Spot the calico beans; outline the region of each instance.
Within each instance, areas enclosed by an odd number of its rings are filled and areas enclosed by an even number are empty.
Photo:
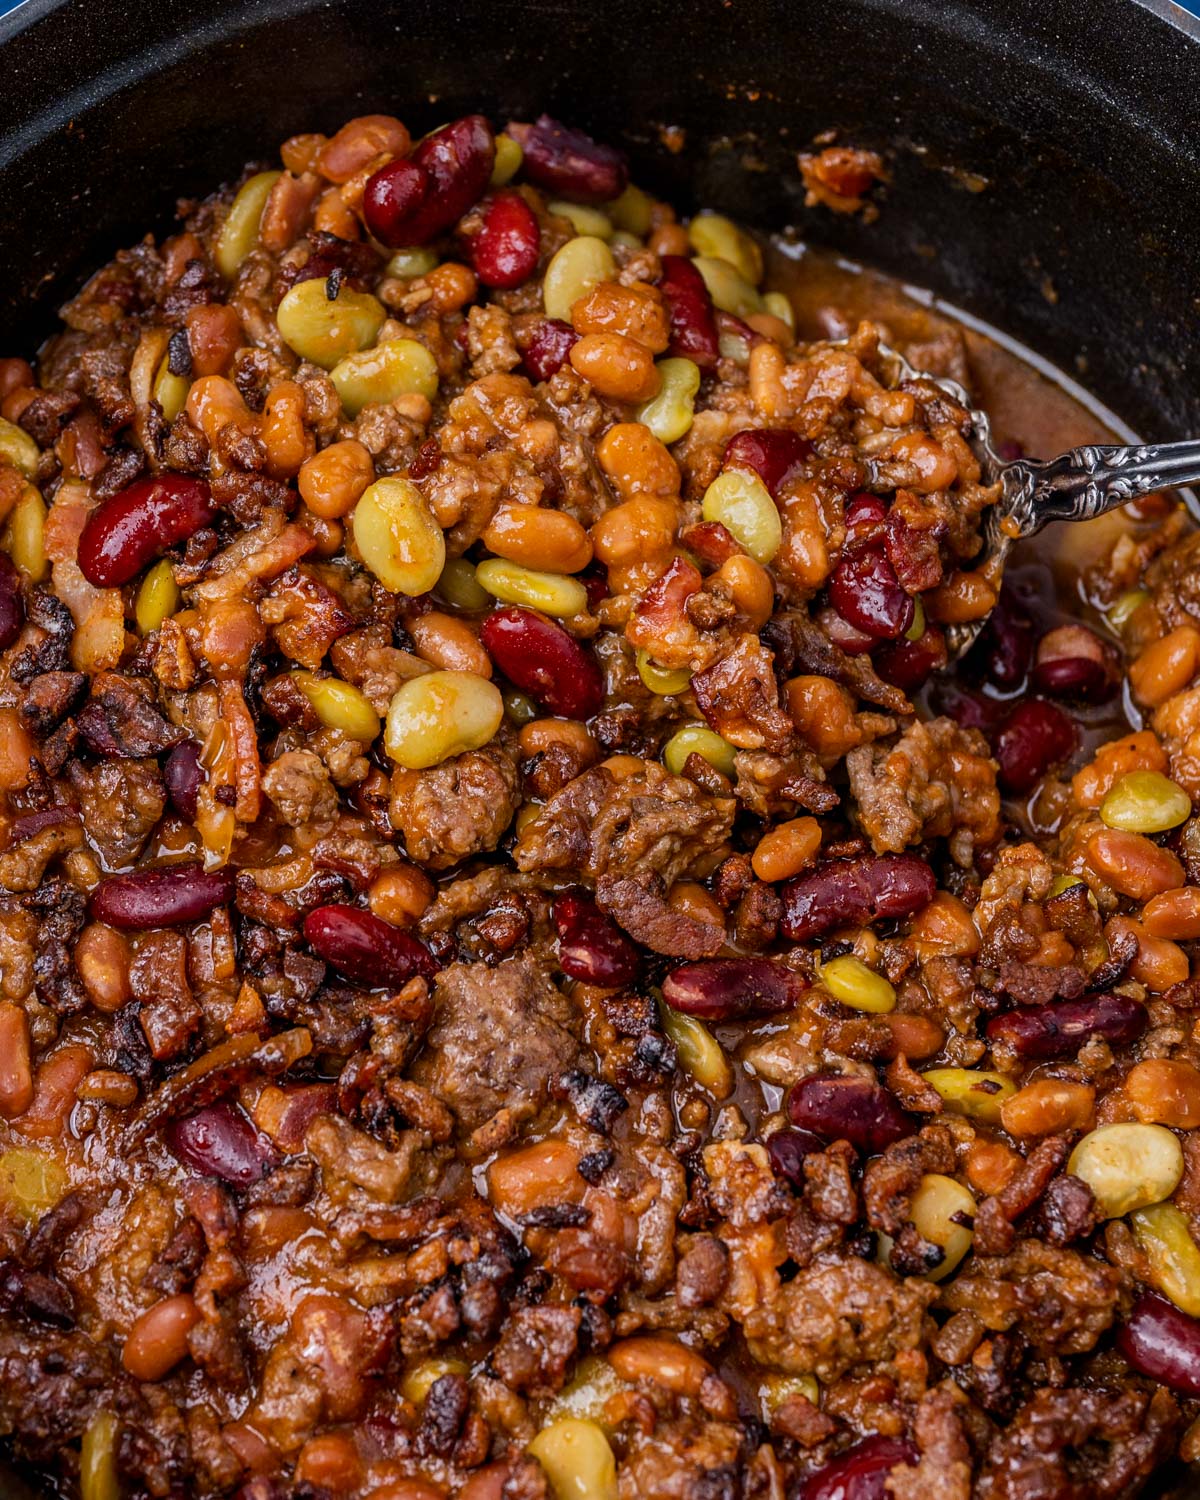
[[[186,1293],[162,1299],[138,1317],[131,1328],[122,1352],[122,1363],[126,1371],[137,1380],[151,1382],[160,1380],[186,1356],[188,1335],[200,1319],[201,1314],[193,1298]]]
[[[80,1500],[120,1500],[120,1483],[117,1464],[117,1443],[120,1429],[118,1419],[112,1411],[102,1407],[97,1410],[90,1419],[81,1439],[79,1467]]]
[[[451,757],[484,746],[498,731],[505,711],[499,690],[489,681],[471,672],[442,670],[409,680],[393,697],[387,716],[385,746],[391,759],[404,768],[416,770],[432,767]]]
[[[719,475],[705,492],[701,509],[705,519],[723,525],[752,558],[762,564],[771,563],[782,543],[782,524],[779,512],[766,487],[755,474],[743,469],[729,469]]]
[[[409,627],[415,650],[419,656],[441,669],[472,673],[485,678],[493,676],[491,662],[476,633],[467,622],[437,610],[431,610],[414,619]]]
[[[658,393],[662,377],[650,351],[637,341],[621,334],[585,334],[572,347],[569,355],[570,365],[601,395],[620,402],[637,403],[648,401]]]
[[[664,1005],[659,1011],[663,1031],[677,1050],[679,1066],[716,1099],[725,1099],[733,1092],[733,1070],[719,1043],[705,1024],[695,1017]]]
[[[565,1418],[542,1428],[528,1445],[527,1451],[537,1460],[548,1479],[556,1500],[617,1500],[617,1484],[615,1460],[604,1431],[597,1423],[579,1418]]]
[[[385,341],[372,348],[346,355],[330,370],[330,378],[348,415],[355,416],[368,404],[388,404],[405,395],[416,394],[432,399],[437,394],[438,376],[436,360],[425,346],[413,339],[399,338]]]
[[[852,1009],[877,1014],[893,1010],[896,1004],[896,992],[888,980],[852,956],[844,955],[821,965],[818,976],[821,984],[833,997]]]
[[[411,481],[398,475],[376,480],[362,494],[353,512],[351,523],[355,545],[368,569],[391,591],[411,596],[421,595],[432,589],[442,574],[446,557],[445,539],[423,495]]]
[[[1138,1246],[1148,1260],[1150,1283],[1190,1317],[1200,1316],[1200,1252],[1186,1218],[1174,1204],[1163,1202],[1135,1210],[1129,1217]]]
[[[921,1075],[938,1093],[948,1111],[991,1124],[999,1124],[1001,1116],[1001,1106],[1016,1092],[1016,1085],[1005,1075],[995,1072],[954,1067],[928,1069]]]
[[[292,681],[308,701],[321,722],[326,728],[339,730],[349,738],[369,745],[381,730],[379,716],[361,691],[353,685],[335,677],[321,677],[314,673],[297,669],[288,674]]]
[[[303,359],[331,371],[346,357],[371,346],[375,341],[386,318],[385,308],[375,297],[343,286],[332,300],[327,296],[325,281],[310,279],[298,283],[285,293],[276,314],[280,334],[289,348]]]
[[[497,556],[532,570],[557,574],[574,574],[586,568],[592,557],[592,545],[584,528],[575,518],[563,512],[524,503],[514,503],[498,509],[483,532],[483,544]]]
[[[684,775],[688,758],[694,754],[700,755],[705,761],[726,776],[732,776],[734,768],[735,747],[714,731],[697,722],[691,722],[676,731],[663,748],[662,757],[664,764],[673,775]],[[764,879],[771,878],[759,875]]]
[[[638,409],[638,420],[663,444],[675,443],[688,432],[694,420],[694,402],[700,385],[701,373],[699,367],[691,360],[683,358],[669,358],[658,361],[657,368],[661,383],[658,394]]]
[[[570,323],[573,305],[599,284],[615,276],[616,265],[608,245],[597,236],[583,235],[569,240],[551,259],[544,274],[542,292],[545,311],[550,318]]]
[[[258,240],[260,223],[270,193],[282,175],[280,171],[268,171],[253,175],[242,185],[229,209],[216,243],[215,258],[218,269],[227,280],[232,279]]]
[[[353,438],[331,444],[304,462],[298,473],[297,482],[300,493],[310,511],[324,520],[338,520],[350,513],[375,477],[374,463],[370,453],[363,444]]]
[[[501,558],[485,560],[475,568],[476,582],[488,593],[501,602],[536,609],[549,616],[569,619],[587,610],[587,594],[583,585],[575,579],[563,574],[541,571]]]
[[[1121,1217],[1135,1209],[1159,1203],[1169,1198],[1179,1184],[1184,1168],[1183,1155],[1177,1137],[1161,1125],[1116,1123],[1099,1127],[1084,1137],[1074,1149],[1068,1162],[1068,1171],[1084,1180],[1092,1190],[1101,1214],[1107,1218]]]

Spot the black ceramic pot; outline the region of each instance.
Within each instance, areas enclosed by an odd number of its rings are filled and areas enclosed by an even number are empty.
[[[735,0],[555,0],[554,5],[469,0],[201,0],[30,0],[0,24],[0,325],[5,353],[15,352],[47,326],[48,312],[90,267],[151,225],[166,225],[178,195],[204,191],[296,130],[329,127],[355,111],[394,110],[416,127],[477,107],[501,118],[547,109],[628,146],[640,180],[679,200],[716,205],[770,229],[797,222],[855,255],[931,288],[1015,336],[1075,375],[1146,437],[1200,433],[1200,383],[1188,370],[1200,293],[1196,221],[1200,199],[1200,23],[1167,0]],[[804,215],[794,152],[831,124],[856,142],[887,148],[895,172],[885,212],[874,226]],[[684,149],[673,155],[662,142],[666,124],[684,131]]]
[[[500,120],[546,110],[627,146],[639,181],[684,204],[709,204],[773,231],[789,225],[943,295],[1071,372],[1147,438],[1200,435],[1200,382],[1193,365],[1200,294],[1200,23],[1167,0],[739,0],[406,0],[30,0],[0,24],[0,354],[28,353],[49,328],[53,309],[88,271],[151,227],[166,228],[178,196],[204,192],[297,130],[334,127],[351,113],[395,111],[416,129],[477,108]],[[893,174],[884,212],[874,224],[806,213],[794,154],[828,126],[888,154]],[[682,132],[682,150],[666,148],[664,126]],[[17,1493],[0,1469],[0,1495]]]

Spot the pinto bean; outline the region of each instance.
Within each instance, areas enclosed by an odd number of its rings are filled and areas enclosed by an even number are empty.
[[[0,1116],[9,1121],[24,1113],[33,1100],[34,1090],[31,1066],[29,1028],[24,1010],[16,1004],[5,1002],[0,1005]]]
[[[674,1339],[658,1336],[648,1335],[624,1340],[612,1346],[607,1353],[608,1361],[621,1378],[632,1383],[647,1381],[661,1385],[678,1395],[696,1398],[706,1377],[712,1373],[712,1366],[703,1358]]]
[[[187,1352],[187,1336],[201,1316],[192,1295],[183,1294],[162,1299],[139,1316],[131,1328],[122,1352],[122,1363],[127,1372],[137,1380],[151,1382],[160,1380],[184,1358]]]

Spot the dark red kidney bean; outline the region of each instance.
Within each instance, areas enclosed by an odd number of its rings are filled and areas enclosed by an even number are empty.
[[[770,1015],[794,1007],[804,987],[798,976],[782,964],[763,958],[717,958],[682,965],[671,971],[662,982],[663,999],[675,1010],[709,1021],[730,1021]]]
[[[1149,1292],[1142,1295],[1135,1304],[1128,1319],[1116,1332],[1116,1346],[1135,1370],[1186,1396],[1200,1397],[1200,1321],[1189,1316],[1162,1296]]]
[[[1027,794],[1054,767],[1069,757],[1078,745],[1078,734],[1075,724],[1061,709],[1041,699],[1029,699],[1017,705],[995,737],[994,749],[999,768],[998,780],[1003,789],[1014,794]]]
[[[1102,664],[1085,657],[1061,658],[1039,663],[1034,667],[1033,684],[1036,690],[1052,697],[1090,703],[1098,703],[1110,698],[1115,690],[1115,681]]]
[[[496,194],[483,211],[483,225],[470,241],[471,261],[477,276],[484,285],[495,288],[514,288],[526,281],[537,267],[540,243],[540,234],[536,217],[523,197],[513,189]]]
[[[865,1439],[808,1478],[799,1492],[797,1500],[887,1500],[886,1481],[891,1470],[899,1465],[915,1466],[920,1458],[916,1446],[904,1439],[875,1435]]]
[[[853,541],[870,534],[883,524],[887,514],[885,505],[878,497],[867,492],[859,492],[851,496],[845,507],[844,520],[849,540]]]
[[[878,650],[872,658],[877,673],[886,682],[906,692],[918,690],[934,673],[944,669],[948,661],[948,653],[943,633],[937,626],[928,625],[917,642],[903,639],[888,644]]]
[[[915,609],[912,597],[900,586],[894,569],[880,544],[870,541],[852,545],[843,551],[829,581],[829,598],[836,612],[853,627],[877,640],[893,640],[903,635],[912,625]]]
[[[974,645],[963,660],[963,674],[974,680],[987,680],[1003,693],[1015,692],[1024,685],[1029,672],[1034,646],[1034,631],[1032,622],[1016,600],[1011,587],[1003,585],[998,606],[993,610]]]
[[[584,720],[595,715],[603,704],[604,690],[600,669],[593,656],[560,626],[534,610],[519,606],[506,606],[494,611],[483,622],[480,633],[483,645],[506,678],[554,715]]]
[[[432,187],[429,172],[409,158],[398,158],[382,166],[367,180],[362,203],[364,220],[370,233],[385,246],[397,248],[404,244],[404,229],[417,215]]]
[[[806,1184],[803,1169],[804,1160],[809,1156],[824,1151],[825,1143],[819,1136],[810,1131],[789,1127],[784,1127],[774,1132],[766,1141],[767,1153],[773,1172],[796,1187],[801,1188]]]
[[[262,1134],[242,1110],[228,1101],[219,1101],[191,1116],[171,1122],[164,1132],[165,1141],[172,1153],[184,1165],[205,1176],[214,1177],[238,1187],[247,1187],[260,1180],[277,1157],[269,1138]]]
[[[402,986],[417,974],[430,979],[436,972],[437,966],[428,950],[416,939],[366,910],[343,904],[332,904],[314,908],[304,919],[304,933],[306,940],[316,953],[348,979],[367,987]]]
[[[196,861],[177,864],[118,875],[103,879],[92,894],[89,905],[92,917],[112,926],[125,929],[144,929],[183,924],[200,920],[217,907],[230,903],[234,893],[234,874],[228,869],[206,870]]]
[[[390,248],[428,243],[450,228],[474,205],[486,190],[494,163],[495,149],[492,131],[484,116],[476,114],[455,120],[418,142],[409,158],[387,164],[369,178],[364,194],[364,218],[372,234]]]
[[[0,651],[8,648],[19,636],[25,620],[25,613],[19,572],[6,554],[0,552]]]
[[[560,969],[569,977],[593,985],[614,988],[631,983],[641,970],[641,951],[593,901],[577,892],[566,892],[556,897],[552,909],[552,917],[559,940],[558,954]]]
[[[200,746],[194,741],[189,740],[177,745],[168,756],[164,769],[164,779],[171,802],[180,815],[189,821],[194,821],[196,816],[198,792],[206,776],[200,762]]]
[[[522,354],[524,366],[531,378],[536,381],[548,380],[559,371],[567,360],[571,349],[580,336],[566,322],[556,319],[546,319],[537,324]]]
[[[936,893],[936,878],[928,863],[912,854],[890,854],[881,856],[829,862],[812,871],[792,878],[782,888],[784,908],[781,930],[791,941],[805,941],[838,926],[908,916],[926,906]]]
[[[99,588],[120,587],[136,576],[150,561],[209,523],[216,514],[207,481],[178,474],[166,474],[140,479],[99,505],[89,516],[78,542],[78,564],[87,581]]]
[[[1098,704],[1111,697],[1116,690],[1118,675],[1112,654],[1095,633],[1082,625],[1065,625],[1052,630],[1038,643],[1033,672],[1033,685],[1039,691],[1054,697]]]
[[[671,327],[670,353],[675,356],[689,358],[703,370],[715,369],[720,356],[714,305],[702,276],[691,260],[681,256],[668,255],[661,258],[661,273],[658,284],[668,305]]]
[[[935,701],[938,712],[948,716],[963,727],[979,729],[990,737],[997,731],[1007,712],[1009,705],[963,687],[955,681],[942,680],[937,686]]]
[[[1022,1058],[1048,1060],[1073,1057],[1087,1041],[1098,1036],[1114,1045],[1123,1046],[1137,1040],[1147,1029],[1148,1015],[1144,1006],[1134,999],[1116,994],[1102,994],[1024,1008],[990,1018],[986,1027],[989,1040],[1008,1042]]]
[[[865,1154],[877,1154],[893,1143],[915,1132],[915,1126],[886,1088],[860,1075],[812,1075],[791,1087],[787,1103],[789,1117],[793,1124],[828,1141],[843,1139]]]
[[[584,132],[564,125],[544,113],[534,123],[509,122],[506,133],[523,148],[522,171],[529,180],[553,194],[581,203],[603,203],[619,197],[628,183],[628,167],[622,152],[597,142]]]
[[[747,430],[737,433],[726,446],[722,461],[722,470],[734,468],[753,471],[758,475],[773,498],[777,498],[781,487],[812,450],[812,444],[791,429],[766,428]]]

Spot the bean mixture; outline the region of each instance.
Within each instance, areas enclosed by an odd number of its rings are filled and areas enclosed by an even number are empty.
[[[1200,978],[1192,975],[1200,919],[1200,540],[1167,496],[1122,517],[1065,597],[1028,556],[1002,580],[978,564],[983,487],[965,411],[927,376],[895,383],[875,323],[818,303],[807,261],[781,261],[716,212],[688,222],[632,184],[622,155],[559,123],[459,119],[414,143],[400,120],[377,114],[283,143],[281,162],[182,210],[179,232],[119,254],[69,304],[36,362],[0,360],[0,1428],[9,1457],[58,1497],[273,1500],[1078,1500],[1131,1495],[1173,1456],[1200,1456]],[[798,161],[815,214],[870,208],[882,161],[831,145]],[[921,369],[974,383],[978,368],[955,324],[898,318],[887,330]],[[944,627],[987,618],[970,656],[949,668]]]

